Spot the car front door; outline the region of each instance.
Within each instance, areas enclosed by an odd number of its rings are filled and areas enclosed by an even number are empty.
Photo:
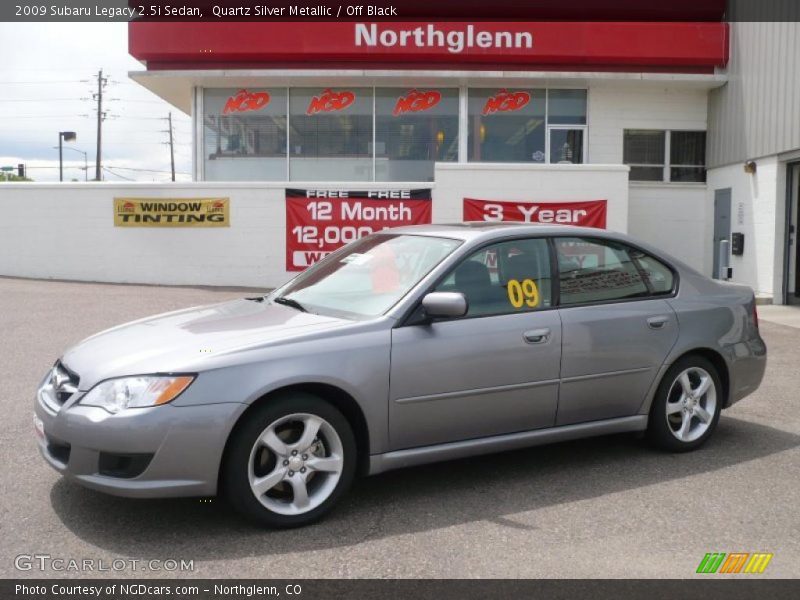
[[[674,312],[664,297],[671,295],[675,277],[666,265],[634,248],[609,240],[564,237],[554,239],[559,267],[560,313],[563,330],[561,385],[556,425],[564,425],[633,415],[637,413],[660,368],[678,338],[678,322]]]
[[[458,291],[466,296],[469,308],[466,317],[397,327],[393,330],[392,342],[389,423],[391,448],[395,450],[536,429],[554,425],[557,405],[561,346],[561,325],[558,311],[552,306],[550,253],[547,240],[531,238],[498,243],[479,250],[463,261],[436,287],[436,291]]]

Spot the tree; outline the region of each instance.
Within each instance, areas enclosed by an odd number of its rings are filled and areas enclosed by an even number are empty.
[[[0,182],[29,182],[34,181],[27,177],[20,177],[14,173],[0,172]]]

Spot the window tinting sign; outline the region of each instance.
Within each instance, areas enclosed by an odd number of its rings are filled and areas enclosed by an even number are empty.
[[[229,207],[230,203],[229,198],[114,198],[114,225],[118,227],[230,227]]]

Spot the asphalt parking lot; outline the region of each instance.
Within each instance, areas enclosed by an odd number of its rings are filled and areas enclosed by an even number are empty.
[[[698,452],[681,455],[659,454],[631,436],[615,436],[561,444],[388,473],[359,481],[335,513],[319,524],[300,530],[274,531],[256,529],[221,502],[195,499],[136,501],[105,496],[64,481],[42,461],[36,449],[31,418],[34,389],[47,369],[68,346],[99,330],[146,315],[245,295],[244,291],[48,282],[0,278],[0,361],[2,365],[2,445],[0,572],[1,577],[43,577],[67,575],[58,571],[17,571],[14,557],[33,554],[80,560],[194,560],[192,573],[131,570],[73,573],[68,576],[175,576],[255,578],[360,577],[691,577],[706,552],[770,552],[775,554],[763,577],[800,577],[800,329],[769,322],[769,308],[762,310],[762,333],[770,349],[768,372],[760,391],[724,413],[713,440]]]

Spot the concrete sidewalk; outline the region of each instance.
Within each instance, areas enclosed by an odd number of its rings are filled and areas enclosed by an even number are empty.
[[[764,305],[758,307],[758,311],[759,319],[786,326],[796,328],[800,328],[800,306],[776,305]]]

